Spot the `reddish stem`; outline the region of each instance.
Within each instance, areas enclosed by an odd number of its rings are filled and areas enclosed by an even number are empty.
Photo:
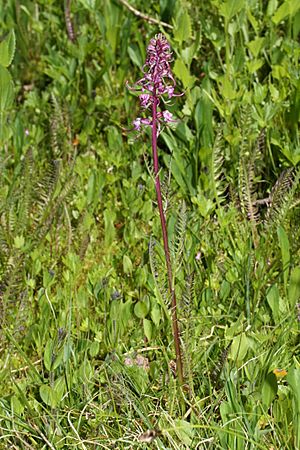
[[[173,278],[167,231],[166,220],[163,209],[161,189],[159,174],[159,169],[157,145],[157,113],[158,99],[156,95],[156,89],[154,86],[152,110],[152,147],[154,168],[155,180],[155,186],[162,231],[164,248],[167,270],[169,291],[171,295],[173,336],[175,348],[177,373],[180,384],[183,384],[183,368],[179,333],[177,313],[177,305],[175,291],[173,284]]]

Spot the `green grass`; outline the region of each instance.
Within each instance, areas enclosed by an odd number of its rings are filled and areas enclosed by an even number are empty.
[[[52,0],[26,1],[0,1],[0,163],[0,449],[145,449],[300,450],[300,389],[299,320],[300,286],[299,169],[299,53],[300,9],[296,0],[266,2],[234,0],[204,2],[163,0],[156,2],[131,1],[130,5],[147,16],[170,24],[165,28],[140,17],[118,0],[72,0],[71,17],[76,35],[75,43],[68,38],[63,5]],[[173,70],[180,90],[186,92],[169,108],[180,121],[175,128],[165,130],[158,139],[162,183],[167,216],[184,361],[185,384],[181,389],[174,373],[175,356],[159,218],[157,211],[149,134],[137,139],[128,131],[139,111],[138,100],[124,86],[140,77],[148,40],[159,31],[165,32],[174,52]],[[13,61],[4,60],[3,47],[9,38]],[[13,28],[17,45],[13,56],[13,33],[5,36]],[[10,95],[13,79],[14,101]]]

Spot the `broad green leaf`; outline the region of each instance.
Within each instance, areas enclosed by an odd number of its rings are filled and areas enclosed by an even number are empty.
[[[65,383],[65,379],[64,376],[62,376],[58,378],[55,380],[53,391],[54,389],[54,397],[56,405],[61,401],[65,392],[65,387],[66,387]]]
[[[286,289],[287,285],[288,278],[290,263],[290,251],[289,240],[287,235],[284,229],[280,226],[279,226],[277,230],[278,240],[279,238],[279,243],[281,251],[282,261],[283,272],[284,286]]]
[[[283,146],[285,147],[280,147],[280,150],[285,157],[295,166],[299,163],[300,159],[300,147],[296,148],[294,148],[288,145]]]
[[[9,140],[13,133],[12,130],[12,128],[6,125],[3,120],[3,113],[0,112],[0,142],[5,142]]]
[[[174,177],[176,181],[182,190],[182,191],[187,193],[187,187],[184,178],[180,169],[180,165],[178,165],[177,161],[174,160],[173,159],[171,168],[172,174]]]
[[[22,403],[16,395],[13,395],[11,398],[11,407],[13,414],[18,415],[22,414],[25,408],[24,404]]]
[[[120,22],[119,21],[120,9],[116,3],[109,1],[105,1],[104,6],[102,10],[104,14],[105,23],[106,31],[106,40],[110,45],[114,55],[116,51],[119,33]],[[92,2],[92,0],[88,1]]]
[[[49,339],[46,344],[44,352],[44,362],[45,368],[49,371],[51,370],[52,364],[53,345],[53,343],[51,339]]]
[[[13,82],[10,74],[6,68],[1,66],[0,67],[0,113],[3,112],[7,111],[12,106],[14,97],[14,91]]]
[[[133,269],[133,265],[131,260],[128,255],[124,255],[123,258],[123,270],[125,274],[131,274]]]
[[[17,249],[22,249],[20,248],[24,247],[25,241],[24,236],[20,235],[22,236],[16,236],[14,239],[14,247]]]
[[[264,62],[262,59],[254,59],[256,60],[248,61],[247,63],[247,67],[249,72],[252,74],[256,72],[263,66]]]
[[[225,332],[225,339],[227,340],[231,340],[235,337],[234,336],[241,333],[244,327],[244,316],[243,314],[235,321],[237,322],[232,323],[230,327],[227,327],[226,325]]]
[[[229,20],[243,8],[245,4],[245,0],[226,0],[220,7],[220,14],[225,17],[225,19],[229,21]]]
[[[205,217],[209,216],[214,209],[214,204],[212,200],[211,199],[207,199],[204,195],[199,193],[197,196],[193,196],[191,199],[192,203],[197,205],[200,213],[202,217],[207,218]]]
[[[95,341],[93,342],[92,342],[89,348],[89,352],[92,358],[94,358],[99,352],[100,346],[99,342]]]
[[[149,383],[149,379],[148,374],[144,368],[135,365],[133,366],[126,366],[126,375],[129,377],[132,384],[135,388],[138,393],[144,393],[148,389]]]
[[[160,11],[161,19],[166,22],[168,22],[172,17],[174,15],[175,9],[176,0],[161,0],[159,1],[160,7]]]
[[[49,406],[53,408],[57,406],[58,402],[57,396],[54,390],[50,386],[46,385],[41,385],[39,389],[40,396],[44,403]]]
[[[300,368],[294,367],[289,370],[289,371],[286,379],[293,392],[294,397],[295,401],[295,407],[296,411],[295,412],[296,414],[300,414]]]
[[[249,42],[247,45],[251,52],[254,57],[257,58],[257,57],[260,52],[266,38],[258,37],[257,38]]]
[[[233,87],[232,83],[228,78],[227,76],[223,76],[225,77],[220,77],[220,91],[225,100],[231,100],[235,99],[237,94],[236,93],[235,89]]]
[[[291,16],[295,15],[300,8],[300,0],[286,0],[278,9],[272,18],[272,20],[276,25],[282,21],[289,16]]]
[[[87,196],[86,194],[87,203],[88,205],[92,203],[94,198],[98,193],[97,189],[96,188],[96,174],[93,172],[92,172],[89,177],[87,185]]]
[[[90,362],[87,358],[82,362],[78,370],[78,375],[82,382],[85,383],[90,381],[93,376],[94,372]]]
[[[276,324],[278,322],[280,318],[279,309],[279,300],[280,302],[279,291],[277,286],[275,283],[269,290],[267,294],[267,300],[270,307],[272,311],[273,318]]]
[[[181,53],[184,61],[187,66],[189,66],[194,58],[198,58],[197,57],[199,50],[201,39],[201,34],[199,31],[196,36],[196,38],[195,42],[191,45],[184,48]]]
[[[138,318],[143,319],[146,317],[149,311],[149,307],[145,301],[139,301],[135,304],[134,309],[134,313]]]
[[[110,309],[110,318],[113,320],[117,320],[121,318],[122,304],[123,303],[118,300],[114,300],[111,302]]]
[[[186,420],[176,419],[174,425],[175,423],[175,431],[182,444],[190,448],[192,441],[194,433],[193,425],[189,422],[185,421]]]
[[[251,10],[251,6],[248,6],[247,11],[247,15],[248,19],[252,26],[255,31],[256,34],[260,33],[259,32],[259,26],[260,26],[258,21],[254,15],[252,14]]]
[[[53,371],[59,367],[63,360],[64,354],[64,348],[65,347],[61,348],[55,356],[55,358],[52,364],[51,370]]]
[[[172,159],[171,166],[172,175],[173,175],[176,181],[182,190],[187,193],[187,187],[184,179],[179,166],[178,165],[175,159]],[[166,133],[162,133],[162,136],[166,143],[169,149],[172,151],[173,146],[172,145],[172,140]],[[168,155],[164,155],[164,158],[166,166],[169,167],[170,165],[170,159]]]
[[[105,245],[109,247],[112,243],[114,239],[115,235],[115,231],[114,222],[116,218],[116,212],[111,208],[105,210],[103,215],[104,215],[105,235]]]
[[[292,310],[294,309],[296,302],[300,302],[300,267],[295,267],[292,271],[290,277],[288,293],[289,303]]]
[[[267,8],[267,16],[269,16],[269,17],[273,15],[276,10],[278,6],[278,0],[269,0]]]
[[[272,76],[278,80],[280,80],[285,77],[290,78],[290,75],[287,69],[282,65],[273,65],[272,68]]]
[[[191,21],[188,13],[186,9],[184,12],[182,12],[177,16],[174,29],[174,39],[180,43],[181,43],[190,39],[192,34]]]
[[[210,149],[212,145],[213,141],[213,107],[211,99],[208,95],[204,94],[198,101],[194,113],[194,117],[197,134],[199,135],[201,145],[207,155],[211,153],[205,149]],[[207,87],[209,90],[209,85]]]
[[[145,335],[149,342],[150,340],[151,342],[152,334],[152,323],[151,321],[147,319],[143,319],[143,326]]]
[[[142,61],[140,53],[138,48],[137,45],[133,46],[134,45],[130,45],[128,48],[128,53],[131,60],[136,66],[141,68],[143,64]]]
[[[11,30],[8,34],[0,44],[0,65],[7,67],[11,64],[12,61],[14,56],[16,43],[15,40],[15,35],[14,30]]]
[[[167,146],[171,152],[172,153],[174,153],[177,149],[177,142],[174,137],[174,136],[168,133],[162,132],[161,135],[163,138]]]
[[[230,356],[232,360],[243,361],[247,353],[249,346],[248,339],[245,333],[241,333],[241,335],[234,337],[233,341],[232,342],[230,352]]]
[[[221,417],[224,423],[227,422],[228,418],[232,412],[232,408],[230,404],[226,401],[222,401],[220,407],[220,411]]]
[[[300,10],[294,15],[293,20],[293,34],[294,36],[298,36],[300,31]]]
[[[195,76],[190,75],[190,71],[181,59],[177,59],[176,61],[173,69],[174,73],[180,80],[182,82],[185,89],[190,88],[194,85],[195,80]]]
[[[269,408],[271,404],[277,393],[278,389],[277,381],[276,376],[273,372],[270,372],[266,377],[263,383],[262,388],[262,401],[266,408]]]
[[[39,390],[40,396],[43,401],[46,405],[50,406],[53,408],[57,406],[62,399],[63,396],[65,391],[65,384],[64,377],[60,377],[55,381],[54,386],[45,385],[45,384],[40,386]]]
[[[87,9],[91,11],[94,11],[95,10],[96,0],[79,0],[80,3]]]
[[[123,303],[122,306],[121,312],[122,325],[123,325],[125,329],[128,325],[129,320],[132,318],[132,300],[130,299]]]
[[[43,402],[47,405],[52,407],[53,406],[53,400],[52,389],[47,385],[41,385],[39,389],[40,396]]]
[[[162,316],[160,306],[156,304],[152,307],[151,312],[151,318],[155,326],[159,326],[159,324],[161,320]]]

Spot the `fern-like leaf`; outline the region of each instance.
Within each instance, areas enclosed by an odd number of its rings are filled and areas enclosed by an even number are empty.
[[[157,292],[161,296],[162,306],[169,307],[170,305],[170,295],[169,295],[167,279],[165,274],[166,272],[161,256],[160,257],[158,249],[159,245],[151,236],[149,246],[149,258],[151,270],[154,280]]]
[[[184,248],[186,235],[187,221],[187,213],[186,202],[182,201],[178,216],[178,217],[175,229],[175,237],[172,244],[171,251],[173,261],[173,267],[174,273],[178,272],[182,264]]]
[[[250,121],[252,117],[249,115],[244,117],[242,123],[243,127],[242,134],[242,140],[240,150],[238,172],[239,198],[242,211],[247,217],[251,224],[254,245],[257,246],[258,242],[258,238],[257,225],[260,220],[260,216],[258,208],[256,175],[255,170],[257,163],[261,157],[259,153],[261,151],[264,140],[264,132],[261,132],[259,138],[255,140],[255,145],[252,144],[253,137],[251,133],[252,126]],[[245,134],[245,129],[249,131],[249,138]]]
[[[70,122],[70,118],[65,105],[61,106],[59,102],[54,94],[51,95],[52,110],[52,114],[50,122],[51,146],[53,153],[55,159],[63,158],[65,156],[69,157],[72,152],[72,134]]]
[[[300,174],[300,169],[294,170],[293,168],[289,168],[282,172],[280,176],[276,182],[271,192],[270,197],[269,204],[265,220],[267,226],[279,225],[283,223],[287,215],[289,210],[292,208],[295,201],[295,195],[296,191],[299,186]]]

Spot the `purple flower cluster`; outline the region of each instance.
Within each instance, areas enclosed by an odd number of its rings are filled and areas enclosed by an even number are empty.
[[[150,40],[147,50],[147,54],[146,61],[142,69],[144,76],[135,83],[133,87],[128,86],[130,90],[137,92],[141,92],[139,96],[141,108],[145,110],[152,110],[152,116],[147,118],[138,117],[133,121],[134,129],[140,131],[142,126],[153,126],[153,108],[158,109],[160,102],[160,98],[165,103],[174,96],[180,96],[184,94],[175,94],[174,91],[176,84],[170,66],[172,59],[172,54],[169,43],[163,34],[159,34]],[[160,111],[158,110],[156,114],[157,130],[158,135],[162,125],[177,121],[173,119],[172,113],[167,110]],[[165,98],[167,95],[167,101]]]

